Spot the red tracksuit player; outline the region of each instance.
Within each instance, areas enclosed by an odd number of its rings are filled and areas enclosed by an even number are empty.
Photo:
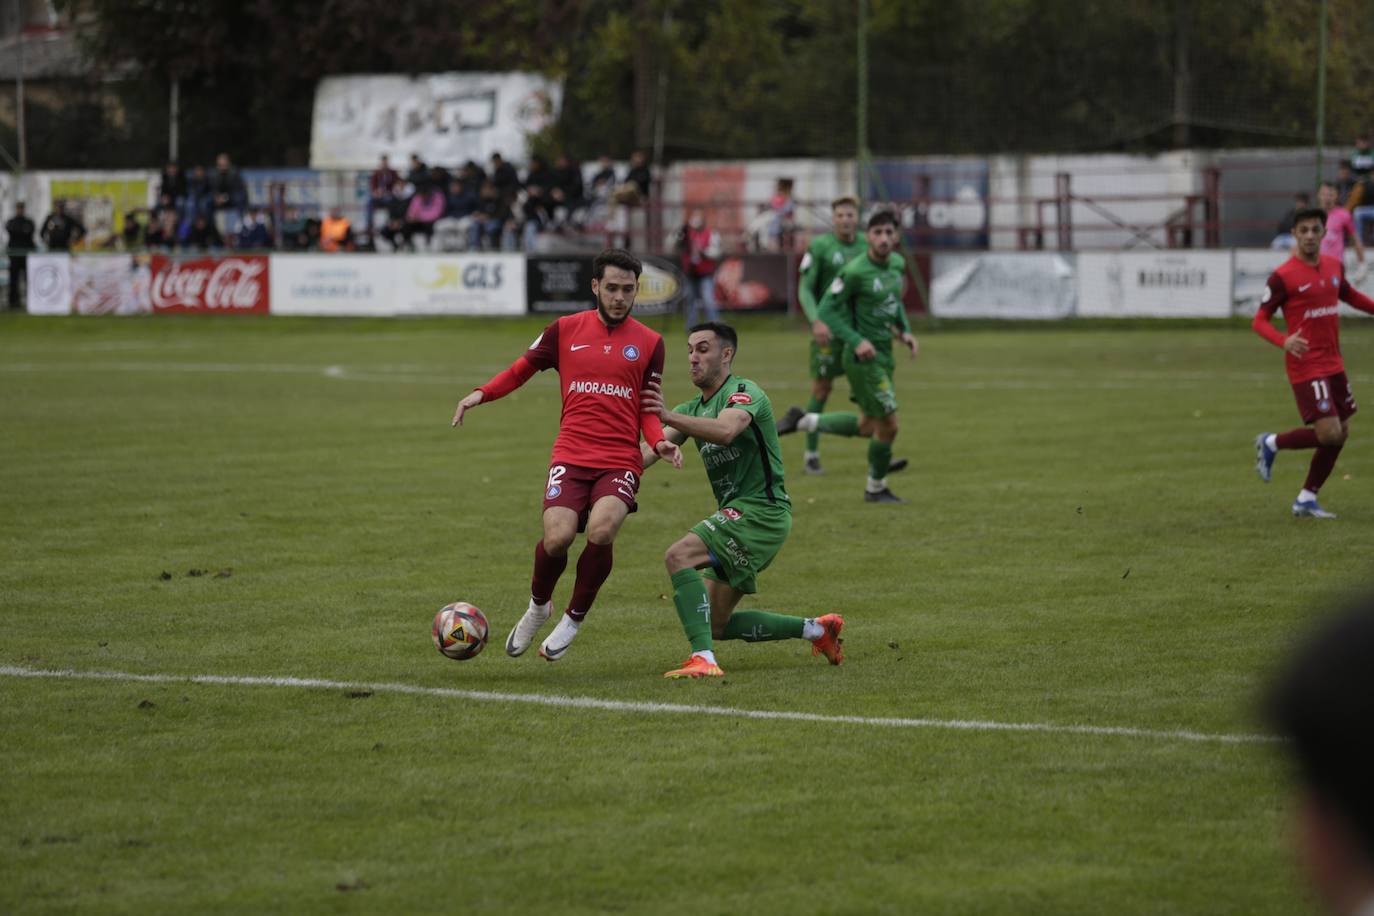
[[[641,433],[657,454],[681,468],[682,451],[666,438],[657,414],[640,412],[640,394],[650,382],[660,383],[665,349],[661,335],[630,317],[643,265],[625,250],[607,249],[594,260],[592,287],[598,308],[559,318],[508,368],[463,398],[457,406],[452,425],[461,425],[466,410],[513,392],[541,369],[557,368],[564,403],[544,493],[543,538],[536,546],[529,607],[506,639],[507,655],[523,655],[551,614],[553,589],[567,564],[568,550],[579,531],[585,531],[588,539],[578,562],[573,594],[561,620],[540,646],[540,656],[554,662],[566,652],[612,567],[612,543],[627,514],[635,510],[642,460],[639,444]]]
[[[1257,333],[1286,352],[1286,369],[1304,426],[1284,433],[1262,433],[1255,439],[1257,472],[1262,480],[1268,483],[1278,450],[1316,448],[1304,486],[1292,506],[1293,515],[1301,517],[1336,518],[1317,504],[1317,493],[1331,472],[1348,435],[1348,419],[1358,410],[1344,370],[1339,344],[1339,299],[1362,311],[1374,313],[1374,301],[1348,285],[1341,260],[1319,253],[1325,229],[1325,211],[1314,208],[1299,210],[1294,219],[1295,254],[1271,275],[1252,325]],[[1273,325],[1274,313],[1281,308],[1289,332],[1287,336]]]

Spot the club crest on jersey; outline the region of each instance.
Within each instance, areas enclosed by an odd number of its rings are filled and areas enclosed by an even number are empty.
[[[561,487],[557,485],[550,485],[546,491],[546,499],[556,499],[561,493]]]
[[[742,404],[747,405],[752,403],[752,397],[746,392],[741,391],[731,394],[727,400],[727,404]]]
[[[629,361],[635,361],[639,358],[640,352],[636,346],[632,344],[630,345],[626,345],[622,350],[622,354],[625,359]]]
[[[605,344],[603,347],[603,354],[608,354],[611,352],[612,346],[609,344]]]

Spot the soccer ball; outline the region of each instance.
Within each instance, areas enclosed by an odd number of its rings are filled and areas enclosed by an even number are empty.
[[[469,659],[480,653],[486,643],[489,628],[488,621],[480,609],[465,602],[454,602],[444,607],[436,614],[432,627],[432,637],[439,652],[450,659],[459,660]]]

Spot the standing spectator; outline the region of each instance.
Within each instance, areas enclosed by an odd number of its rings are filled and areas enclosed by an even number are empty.
[[[355,246],[351,223],[342,213],[341,209],[336,206],[331,208],[327,217],[322,221],[320,229],[320,250],[333,253],[354,250]]]
[[[45,220],[39,235],[49,251],[67,251],[87,234],[83,224],[68,214],[65,200],[59,198],[54,201],[53,211]]]
[[[477,209],[473,215],[473,222],[469,231],[469,250],[475,250],[513,247],[512,211],[492,180],[487,180],[481,187]]]
[[[676,245],[688,286],[688,306],[686,327],[695,328],[700,321],[714,322],[719,320],[718,308],[714,295],[714,278],[721,252],[720,234],[707,226],[703,211],[698,208],[692,210],[677,234]],[[705,318],[699,318],[699,311],[704,312]]]
[[[490,179],[505,202],[509,205],[513,204],[517,196],[520,186],[519,179],[515,169],[509,162],[505,161],[499,152],[494,152],[490,158],[492,169]]]
[[[17,202],[15,208],[15,214],[5,223],[6,243],[9,259],[8,302],[9,309],[19,309],[23,307],[20,297],[20,284],[22,280],[27,292],[27,253],[35,250],[35,225],[32,219],[26,216],[24,202]]]
[[[1357,260],[1360,266],[1357,270],[1357,274],[1363,274],[1365,259],[1365,253],[1361,241],[1355,231],[1352,217],[1349,211],[1337,203],[1337,188],[1330,182],[1323,182],[1318,191],[1318,204],[1327,214],[1325,225],[1325,233],[1321,240],[1320,253],[1333,257],[1344,264],[1345,241],[1347,234],[1352,237]]]
[[[188,191],[187,177],[182,171],[178,163],[174,161],[168,161],[160,173],[158,194],[160,198],[163,194],[168,194],[178,207],[184,204]]]
[[[237,227],[234,243],[234,248],[252,250],[267,250],[273,247],[272,233],[266,215],[260,206],[250,206]]]
[[[796,202],[793,196],[794,181],[790,178],[779,178],[777,182],[775,191],[769,202],[770,219],[766,229],[766,248],[771,251],[779,251],[790,250],[795,223]]]
[[[195,165],[187,177],[185,198],[179,202],[182,210],[182,222],[183,230],[189,227],[196,214],[208,212],[211,206],[210,180],[203,165]]]
[[[583,211],[587,205],[581,168],[565,154],[560,154],[556,160],[553,172],[553,183],[549,195],[555,209],[555,222],[560,224],[565,222],[580,225]]]
[[[413,187],[417,188],[427,180],[429,171],[428,167],[421,158],[418,153],[412,153],[409,158],[409,167],[406,176],[406,181]]]
[[[1356,138],[1353,150],[1350,157],[1350,163],[1353,171],[1360,177],[1368,176],[1374,169],[1374,148],[1371,148],[1371,142],[1368,134],[1363,134]]]
[[[1293,205],[1280,219],[1276,226],[1276,233],[1269,247],[1274,250],[1290,250],[1296,242],[1292,233],[1294,220],[1297,213],[1310,207],[1310,196],[1305,192],[1297,192],[1294,196]]]
[[[434,223],[443,216],[447,205],[447,200],[441,189],[431,184],[426,184],[410,199],[405,216],[405,239],[413,245],[416,234],[424,236],[426,249],[432,239]]]
[[[385,209],[389,203],[394,187],[400,178],[399,174],[389,166],[389,156],[381,155],[378,166],[369,177],[369,189],[368,200],[366,205],[364,234],[369,240],[373,237],[374,223],[374,213],[377,208]]]
[[[220,153],[216,160],[216,168],[209,181],[213,217],[217,232],[221,236],[237,225],[247,204],[247,193],[245,184],[238,170],[234,168],[227,153]]]

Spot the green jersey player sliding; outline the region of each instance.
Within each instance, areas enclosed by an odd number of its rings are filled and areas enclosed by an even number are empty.
[[[717,502],[717,509],[666,550],[665,563],[673,585],[675,606],[693,653],[683,665],[664,674],[669,678],[722,677],[713,649],[714,639],[756,642],[796,638],[811,640],[813,655],[824,655],[834,666],[843,662],[841,631],[845,622],[838,613],[811,619],[758,610],[734,611],[742,596],[757,592],[757,576],[772,562],[790,532],[792,517],[771,403],[757,383],[733,374],[732,363],[738,344],[735,329],[718,321],[693,326],[688,337],[691,379],[701,395],[667,411],[657,384],[650,382],[644,393],[642,407],[662,419],[667,439],[678,444],[694,437]],[[658,459],[657,453],[641,448],[646,469]]]
[[[897,403],[893,382],[893,337],[910,349],[913,359],[919,349],[900,300],[905,260],[893,251],[897,237],[897,219],[890,211],[879,211],[869,219],[866,231],[867,253],[847,263],[830,285],[820,303],[819,316],[844,347],[842,364],[860,413],[819,413],[794,407],[777,423],[780,435],[799,430],[869,438],[869,474],[864,497],[867,502],[888,503],[904,502],[888,489],[885,478],[891,467],[892,444],[898,432]]]

